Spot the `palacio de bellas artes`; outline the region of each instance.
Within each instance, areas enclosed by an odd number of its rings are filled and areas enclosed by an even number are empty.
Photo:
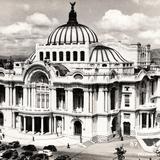
[[[82,145],[86,142],[94,143],[110,143],[120,138],[122,142],[131,137],[137,141],[144,150],[152,152],[155,145],[160,139],[160,35],[160,13],[159,9],[160,3],[158,0],[154,2],[150,0],[143,1],[129,0],[123,4],[113,1],[95,1],[87,0],[86,2],[76,1],[71,1],[45,0],[46,4],[41,0],[33,2],[23,0],[13,4],[10,0],[1,2],[0,13],[1,17],[0,22],[0,114],[0,132],[5,135],[5,139],[15,139],[19,141],[37,139],[46,141],[56,139],[68,138],[68,143],[74,142]],[[150,141],[151,145],[148,145],[147,140]]]

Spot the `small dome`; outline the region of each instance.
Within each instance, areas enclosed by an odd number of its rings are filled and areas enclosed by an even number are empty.
[[[71,3],[71,10],[69,14],[69,19],[67,23],[67,24],[62,25],[57,28],[49,35],[47,44],[49,45],[52,44],[70,44],[72,43],[77,44],[79,43],[84,44],[86,42],[90,43],[89,44],[98,42],[98,40],[97,35],[94,33],[95,32],[86,26],[78,23],[77,20],[77,15],[75,11],[74,12],[74,7],[75,3]]]
[[[101,45],[97,45],[92,51],[90,55],[89,61],[92,62],[103,62],[118,63],[127,63],[128,61],[123,58],[119,52],[112,48]]]

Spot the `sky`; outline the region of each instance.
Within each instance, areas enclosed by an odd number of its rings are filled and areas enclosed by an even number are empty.
[[[122,42],[134,44],[138,42],[142,44],[151,44],[152,49],[156,48],[160,48],[160,0],[0,0],[0,55],[6,55],[10,56],[15,55],[30,55],[35,51],[35,47],[36,43],[46,43],[50,32],[54,30],[58,26],[64,24],[68,21],[68,14],[70,10],[70,6],[69,2],[73,2],[76,1],[75,9],[77,13],[77,18],[79,23],[83,24],[94,30],[98,37],[100,42],[106,42],[112,39],[116,41],[122,41]]]

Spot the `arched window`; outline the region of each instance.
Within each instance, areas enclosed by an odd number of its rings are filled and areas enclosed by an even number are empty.
[[[43,52],[39,52],[40,61],[43,61],[44,57]]]
[[[77,51],[74,51],[73,54],[73,61],[77,61],[78,59]]]
[[[139,87],[141,88],[140,91],[140,105],[141,105],[145,104],[146,100],[146,86],[145,82],[142,82],[141,86]]]
[[[85,61],[85,53],[86,52],[82,51],[80,53],[80,59],[81,61]]]
[[[31,104],[32,106],[34,105],[37,107],[35,108],[42,109],[48,109],[49,107],[49,82],[48,78],[45,73],[41,72],[37,72],[33,74],[31,78],[30,82],[35,84],[36,83],[35,93],[34,96],[36,97],[32,97],[31,95],[31,99],[34,98],[35,100],[35,104]]]
[[[63,61],[63,52],[61,50],[59,53],[59,61]]]
[[[44,83],[48,84],[49,83],[48,80],[47,76],[42,72],[37,72],[33,74],[30,81],[31,81],[31,83],[35,82],[36,83]]]
[[[80,121],[75,121],[74,124],[74,135],[81,135],[82,133],[82,125]]]
[[[75,74],[74,77],[76,79],[83,79],[83,76],[80,74]]]
[[[57,59],[57,55],[56,52],[52,52],[53,60],[54,61],[58,60]]]
[[[66,61],[70,61],[70,52],[68,50],[66,53]]]

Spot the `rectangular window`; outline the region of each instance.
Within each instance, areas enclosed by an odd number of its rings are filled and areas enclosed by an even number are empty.
[[[40,61],[43,61],[44,57],[43,56],[43,52],[39,52]]]
[[[40,94],[37,94],[37,108],[40,108]]]
[[[78,59],[77,51],[74,51],[73,54],[73,61],[77,61]]]
[[[81,51],[80,53],[80,57],[81,61],[84,61],[85,60],[85,56],[84,51]]]
[[[154,81],[151,81],[151,94],[154,95]]]
[[[125,107],[129,107],[130,105],[130,95],[126,94],[128,95],[125,95]]]
[[[41,108],[45,108],[45,95],[43,94],[41,94]]]
[[[68,50],[66,53],[66,61],[70,61],[70,52]]]
[[[46,94],[46,108],[49,108],[49,94]]]
[[[63,52],[59,52],[59,61],[63,61]]]
[[[57,60],[57,56],[56,52],[51,53],[53,54],[53,61],[56,61]]]
[[[46,52],[46,59],[50,59],[50,52]]]

